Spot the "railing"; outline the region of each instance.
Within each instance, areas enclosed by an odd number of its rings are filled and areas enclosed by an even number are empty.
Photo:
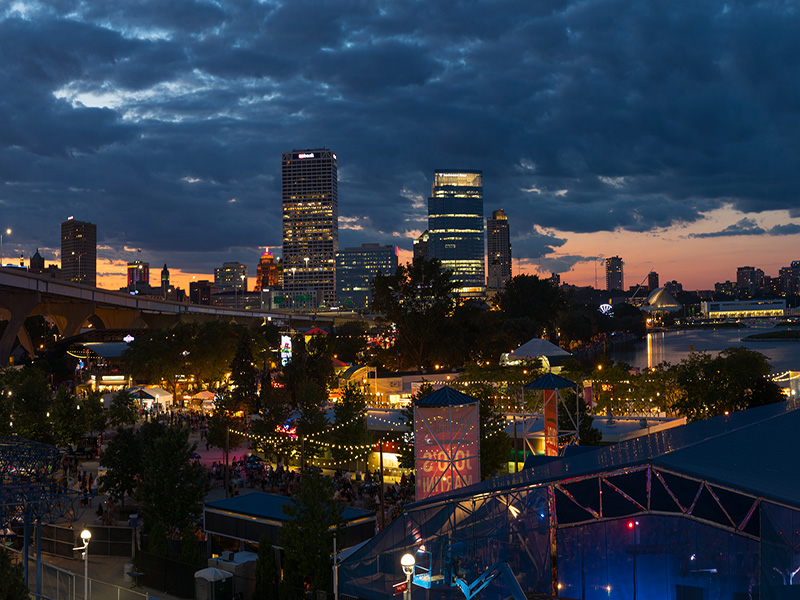
[[[82,573],[77,573],[70,570],[47,563],[42,561],[41,594],[31,590],[31,596],[43,600],[88,600],[84,595],[84,577]],[[124,587],[111,583],[90,578],[88,580],[88,598],[92,600],[150,600],[151,596],[146,592],[139,592],[129,587]],[[34,559],[29,559],[29,587],[34,591],[36,584],[36,563]],[[21,563],[22,559],[21,552],[11,548],[7,548],[16,563]]]

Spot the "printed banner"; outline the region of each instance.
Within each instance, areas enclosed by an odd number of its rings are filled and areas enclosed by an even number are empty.
[[[416,487],[416,499],[421,500],[437,494],[461,488],[480,481],[480,470],[479,435],[480,429],[478,403],[459,406],[430,408],[415,407],[414,412]]]
[[[545,456],[558,456],[558,429],[557,410],[558,396],[556,390],[544,390],[544,416],[545,426],[544,430],[545,436]]]

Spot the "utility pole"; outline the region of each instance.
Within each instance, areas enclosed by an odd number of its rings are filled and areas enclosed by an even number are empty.
[[[380,488],[380,504],[381,526],[382,531],[385,527],[384,494],[384,481],[383,476],[384,472],[383,461],[383,438],[381,438],[379,442],[380,460],[380,472],[379,476]]]

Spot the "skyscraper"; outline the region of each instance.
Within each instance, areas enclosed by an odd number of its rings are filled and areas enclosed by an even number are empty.
[[[426,229],[420,236],[413,241],[413,259],[420,258],[425,260],[429,260],[429,234]]]
[[[623,267],[624,263],[619,256],[614,256],[606,259],[606,288],[608,291],[615,290],[624,290],[624,282]]]
[[[506,284],[511,278],[512,257],[511,253],[510,234],[507,215],[501,209],[492,212],[492,217],[487,218],[487,256],[488,268],[487,291],[491,293],[498,293],[504,290]]]
[[[273,256],[267,249],[261,256],[257,267],[256,291],[259,291],[279,285],[279,272],[278,267]]]
[[[162,297],[166,299],[170,288],[170,283],[169,281],[170,277],[166,262],[161,272],[161,285]]]
[[[435,172],[428,208],[429,257],[441,260],[443,268],[452,270],[457,292],[465,297],[484,296],[486,284],[484,262],[483,196],[482,171],[461,171],[439,170]]]
[[[217,288],[220,292],[229,291],[247,291],[247,266],[238,262],[224,262],[221,268],[215,268],[214,283]]]
[[[62,277],[67,280],[92,286],[96,286],[97,235],[95,224],[75,220],[71,217],[61,224],[61,261]]]
[[[650,271],[648,274],[648,290],[652,292],[659,287],[659,274],[654,271]]]
[[[739,294],[748,297],[752,296],[761,285],[764,274],[763,270],[753,267],[745,266],[737,268],[737,286]]]
[[[380,272],[384,275],[394,275],[398,265],[398,251],[396,246],[368,243],[358,247],[346,248],[336,253],[336,273],[337,287],[336,291],[337,301],[341,306],[362,308],[368,306],[371,300],[371,281]]]
[[[136,284],[143,284],[149,286],[149,263],[143,262],[138,260],[127,263],[127,284],[128,288],[136,287]]]
[[[309,290],[316,290],[318,301],[328,306],[335,302],[335,254],[338,250],[338,179],[336,154],[327,149],[296,150],[282,154],[283,268],[283,290],[289,294],[297,294]]]

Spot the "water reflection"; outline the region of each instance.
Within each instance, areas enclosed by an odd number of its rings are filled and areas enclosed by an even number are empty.
[[[715,355],[721,351],[731,347],[742,346],[766,355],[775,373],[789,370],[800,371],[800,342],[752,341],[742,341],[746,336],[772,329],[766,326],[756,326],[739,329],[719,329],[685,330],[649,333],[644,341],[629,344],[624,347],[614,348],[609,354],[610,358],[623,361],[641,369],[654,367],[663,362],[676,364],[688,357],[690,351],[707,352]]]

